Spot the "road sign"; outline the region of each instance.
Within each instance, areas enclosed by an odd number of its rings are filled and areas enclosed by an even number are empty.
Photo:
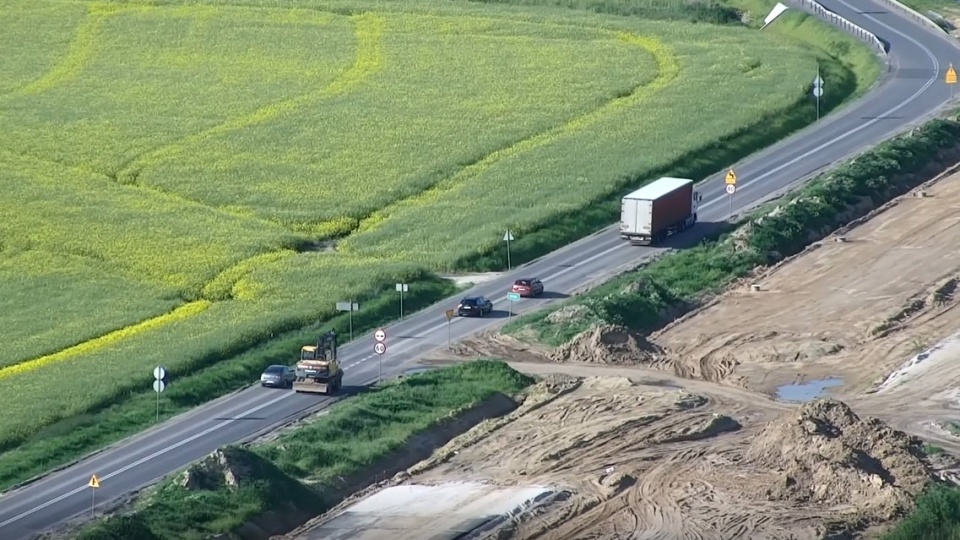
[[[511,232],[508,229],[503,237],[503,241],[507,242],[514,241],[515,239]]]
[[[508,300],[511,301],[520,301],[521,297],[519,293],[513,292],[509,292],[507,295]]]
[[[409,290],[408,284],[402,283],[399,283],[395,284],[395,290],[398,292],[408,292]]]
[[[359,304],[351,302],[336,302],[336,309],[339,311],[348,312],[352,312],[359,311]]]
[[[386,337],[385,331],[382,329],[377,329],[374,335],[375,341],[380,342],[381,342],[385,341]]]
[[[814,87],[823,87],[824,83],[823,79],[818,75],[815,79],[813,83]]]
[[[957,74],[951,63],[946,71],[945,80],[946,84],[952,85],[957,83]]]
[[[378,355],[383,355],[386,351],[386,346],[383,342],[379,342],[375,344],[374,348],[374,352]]]
[[[456,317],[456,311],[452,309],[449,309],[445,311],[445,315],[448,320],[448,321]]]
[[[734,184],[730,184],[726,185],[725,190],[727,194],[732,195],[736,192],[736,185]]]
[[[95,474],[94,473],[88,483],[88,487],[96,489],[100,487],[100,483],[99,480]]]
[[[725,178],[725,183],[729,185],[735,185],[737,181],[737,177],[733,169],[729,170]]]
[[[823,96],[824,91],[822,87],[816,86],[815,86],[812,91],[813,95],[818,98]]]
[[[153,383],[153,388],[155,392],[159,394],[160,393],[164,391],[165,387],[165,383],[161,380],[155,380]]]
[[[161,381],[166,378],[166,370],[162,366],[158,366],[154,369],[153,373],[155,380]]]

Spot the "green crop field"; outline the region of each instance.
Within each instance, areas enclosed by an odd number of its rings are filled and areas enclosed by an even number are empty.
[[[523,6],[456,1],[322,0],[147,1],[7,0],[0,21],[4,76],[0,78],[0,280],[0,334],[5,344],[0,362],[0,394],[6,413],[0,420],[0,451],[19,449],[43,428],[86,415],[148,389],[151,366],[163,363],[178,380],[288,332],[335,317],[335,302],[352,298],[373,306],[375,294],[402,280],[415,287],[427,272],[463,269],[464,261],[491,251],[506,227],[532,238],[562,216],[597,208],[620,191],[692,162],[703,175],[813,119],[808,90],[818,62],[828,79],[828,108],[868,86],[878,71],[868,50],[794,12],[769,31],[742,24],[730,7],[695,1],[613,1],[607,6],[548,0],[526,0]],[[730,4],[766,7],[766,0],[730,0]],[[744,132],[757,140],[738,144]]]

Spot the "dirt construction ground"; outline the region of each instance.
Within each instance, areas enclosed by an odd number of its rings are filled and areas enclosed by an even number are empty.
[[[846,241],[836,241],[836,235],[770,272],[723,295],[710,305],[649,338],[663,351],[654,363],[679,375],[732,384],[774,396],[780,385],[835,377],[843,383],[828,390],[829,394],[911,432],[933,436],[930,421],[960,418],[954,409],[960,405],[960,312],[956,298],[960,264],[960,175],[954,175],[923,189],[927,197],[907,196],[896,201],[866,222],[842,234]]]
[[[499,539],[653,538],[842,538],[872,534],[909,509],[915,497],[930,478],[956,478],[960,439],[947,428],[960,416],[960,313],[956,297],[960,266],[960,174],[921,187],[927,196],[906,195],[856,226],[765,273],[741,285],[647,339],[614,327],[596,328],[556,351],[542,350],[503,336],[485,336],[456,345],[460,357],[494,356],[511,360],[519,370],[553,377],[551,384],[540,383],[540,398],[532,398],[501,424],[478,427],[411,471],[404,483],[484,482],[503,486],[553,485],[566,491],[559,499],[509,520],[496,532]],[[776,399],[780,386],[836,377],[828,398],[792,404]],[[933,456],[924,451],[924,440],[949,452]],[[557,373],[587,377],[572,383]]]

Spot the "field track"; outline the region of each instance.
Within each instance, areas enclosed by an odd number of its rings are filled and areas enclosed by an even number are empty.
[[[161,363],[179,377],[202,370],[279,334],[336,316],[334,304],[348,297],[372,305],[371,291],[421,279],[425,271],[455,268],[463,258],[497,245],[503,229],[532,230],[561,212],[574,212],[731,134],[805,101],[802,91],[817,58],[804,47],[744,28],[634,20],[548,9],[420,4],[389,6],[345,2],[334,10],[58,2],[40,5],[18,1],[17,14],[38,24],[34,49],[17,48],[15,77],[0,86],[0,119],[8,128],[0,136],[0,213],[16,217],[0,225],[0,293],[11,302],[0,318],[9,352],[0,365],[0,387],[9,414],[0,421],[0,448],[12,448],[59,422],[123,399],[147,386],[151,367]]]

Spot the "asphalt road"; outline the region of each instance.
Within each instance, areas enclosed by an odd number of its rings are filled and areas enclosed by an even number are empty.
[[[737,165],[738,189],[732,204],[735,212],[793,184],[807,176],[930,115],[949,99],[949,90],[942,80],[946,64],[960,58],[953,42],[875,0],[857,0],[858,10],[850,0],[821,0],[829,8],[880,36],[890,44],[890,72],[879,86],[864,99]],[[91,510],[91,491],[86,485],[92,474],[98,475],[101,483],[94,502],[101,504],[151,483],[228,443],[241,441],[330,402],[330,398],[256,387],[244,390],[173,419],[152,430],[46,478],[0,497],[0,539],[11,540],[23,539]],[[648,257],[660,249],[630,247],[620,240],[615,225],[469,291],[494,299],[497,311],[484,319],[455,319],[448,327],[443,311],[455,307],[458,299],[454,297],[387,327],[387,351],[383,358],[383,375],[393,376],[412,364],[419,355],[447,344],[448,332],[454,341],[502,320],[508,306],[505,294],[514,278],[535,275],[544,280],[548,291],[544,298],[525,300],[515,304],[515,312],[526,312],[550,303],[589,282],[609,275],[616,269]],[[378,375],[378,361],[372,350],[374,342],[371,334],[339,349],[345,370],[345,387],[375,383]],[[700,228],[725,220],[730,212],[721,173],[701,184]],[[695,234],[694,229],[680,236]]]

